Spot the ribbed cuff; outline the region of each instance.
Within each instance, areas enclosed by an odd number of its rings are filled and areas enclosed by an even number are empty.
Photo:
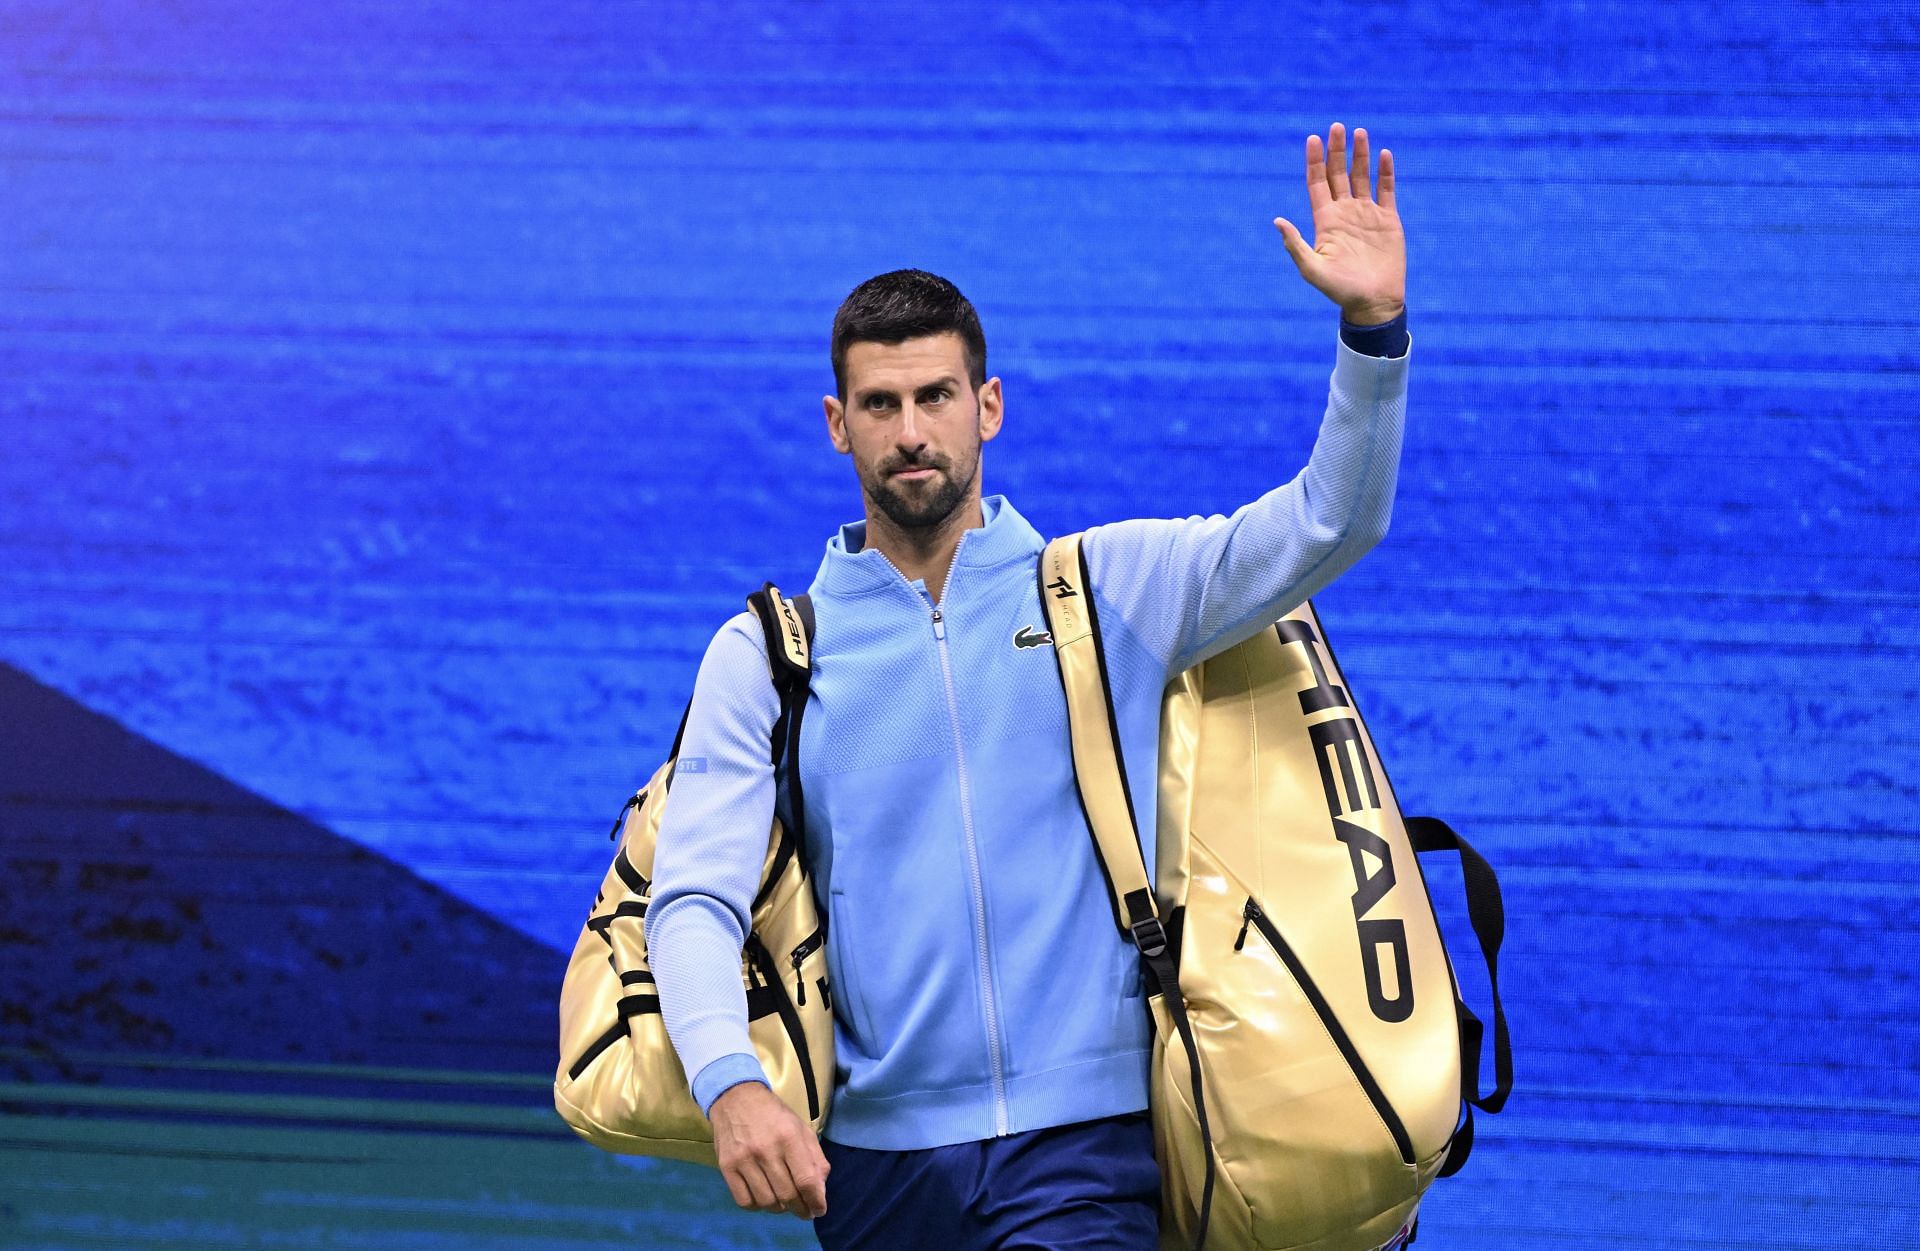
[[[708,1115],[713,1102],[728,1089],[743,1082],[756,1081],[771,1089],[771,1084],[756,1056],[748,1053],[729,1053],[707,1064],[691,1082],[691,1092],[703,1115]]]
[[[1367,326],[1355,326],[1342,316],[1340,322],[1340,334],[1342,341],[1355,351],[1370,356],[1393,358],[1404,355],[1409,341],[1407,314],[1404,308],[1402,313],[1388,322]]]

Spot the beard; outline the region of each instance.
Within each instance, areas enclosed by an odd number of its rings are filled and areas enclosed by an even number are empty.
[[[891,460],[866,485],[866,494],[895,525],[908,532],[932,530],[944,523],[968,496],[978,464],[977,457],[964,468],[964,476],[957,476],[951,459],[942,455],[919,461]],[[933,478],[919,483],[896,481],[891,474],[910,468],[931,468],[936,472]]]

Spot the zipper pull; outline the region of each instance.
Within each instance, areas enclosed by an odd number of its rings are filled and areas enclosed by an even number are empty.
[[[1252,919],[1260,910],[1250,897],[1242,909],[1243,923],[1240,929],[1233,948],[1237,952],[1243,949],[1246,936]]]
[[[806,999],[804,978],[801,971],[803,957],[796,953],[792,958],[792,962],[796,976],[797,1006],[806,1006]]]
[[[932,611],[932,622],[936,640],[945,641],[945,632],[942,613],[937,606]]]

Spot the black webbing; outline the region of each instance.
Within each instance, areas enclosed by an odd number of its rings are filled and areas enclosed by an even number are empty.
[[[626,850],[623,846],[616,851],[613,863],[614,870],[621,881],[633,894],[641,896],[650,896],[650,881],[637,870],[627,858]]]
[[[626,1017],[621,1017],[590,1044],[568,1069],[569,1079],[577,1080],[595,1060],[611,1046],[630,1032]]]
[[[1469,918],[1486,963],[1494,1009],[1494,1048],[1495,1088],[1485,1096],[1479,1095],[1480,1067],[1484,1037],[1484,1023],[1456,996],[1462,1060],[1462,1121],[1450,1144],[1447,1160],[1439,1175],[1448,1177],[1460,1171],[1471,1152],[1475,1140],[1473,1110],[1477,1107],[1491,1114],[1501,1111],[1512,1088],[1512,1064],[1510,1036],[1498,987],[1497,957],[1504,938],[1504,908],[1497,877],[1490,864],[1442,819],[1422,816],[1405,819],[1405,826],[1415,852],[1455,850],[1460,857]]]
[[[586,923],[586,929],[603,934],[616,920],[626,918],[645,918],[651,901],[636,899],[619,903],[612,912],[591,916]]]
[[[1512,1088],[1512,1061],[1510,1037],[1498,986],[1498,954],[1504,938],[1504,909],[1498,879],[1488,862],[1444,821],[1433,817],[1407,818],[1405,825],[1415,851],[1456,850],[1460,857],[1470,922],[1485,958],[1494,1009],[1495,1089],[1484,1096],[1478,1095],[1480,1053],[1483,1029],[1477,1017],[1462,1008],[1464,1069],[1471,1077],[1467,1103],[1493,1114],[1501,1111]]]
[[[1216,1169],[1211,1131],[1207,1112],[1201,1063],[1183,995],[1178,986],[1178,971],[1161,921],[1151,913],[1152,902],[1149,892],[1139,891],[1127,896],[1129,911],[1135,919],[1129,930],[1148,973],[1150,993],[1161,995],[1188,1057],[1193,1103],[1202,1141],[1205,1162],[1202,1201],[1193,1245],[1196,1251],[1203,1249],[1209,1228]]]
[[[1472,1108],[1470,1104],[1462,1103],[1463,1120],[1450,1142],[1446,1161],[1437,1175],[1442,1177],[1451,1176],[1459,1172],[1466,1162],[1471,1152],[1474,1141],[1474,1130]]]
[[[790,821],[782,825],[780,841],[766,875],[751,904],[751,909],[756,910],[768,899],[784,873],[788,863],[797,853],[800,837],[796,822]],[[787,702],[787,709],[782,715],[782,721],[790,723],[790,752],[797,747],[801,713],[806,700],[805,687],[801,684],[797,697],[783,690],[783,697]],[[792,762],[798,755],[789,755],[788,787],[791,804],[797,788],[797,769]]]
[[[780,711],[771,732],[769,758],[771,763],[777,767],[781,762],[785,754],[788,730],[789,709],[784,699]]]
[[[800,732],[807,703],[809,687],[807,676],[800,676],[793,682],[794,691],[790,698],[790,727],[785,745],[787,761],[787,785],[791,825],[797,836],[804,833],[804,800],[799,763]],[[790,600],[801,617],[810,647],[814,631],[814,615],[809,596],[802,594]]]
[[[809,691],[809,674],[786,662],[782,629],[768,592],[776,589],[771,582],[748,598],[749,605],[760,620],[765,636],[772,679],[781,699],[782,709],[775,727],[771,749],[776,770],[785,757],[788,800],[790,812],[772,863],[751,904],[757,910],[770,896],[792,858],[797,854],[803,837],[804,801],[799,765],[800,733]],[[814,629],[814,612],[809,597],[803,594],[787,601],[796,609],[810,646]]]
[[[663,784],[665,790],[670,793],[671,786],[682,742],[690,716],[692,699],[690,695],[669,752],[669,759],[674,762],[674,767],[670,767]]]

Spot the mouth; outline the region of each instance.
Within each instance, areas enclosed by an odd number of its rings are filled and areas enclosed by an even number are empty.
[[[915,467],[892,471],[888,476],[895,480],[919,481],[931,478],[937,470],[931,467]]]

